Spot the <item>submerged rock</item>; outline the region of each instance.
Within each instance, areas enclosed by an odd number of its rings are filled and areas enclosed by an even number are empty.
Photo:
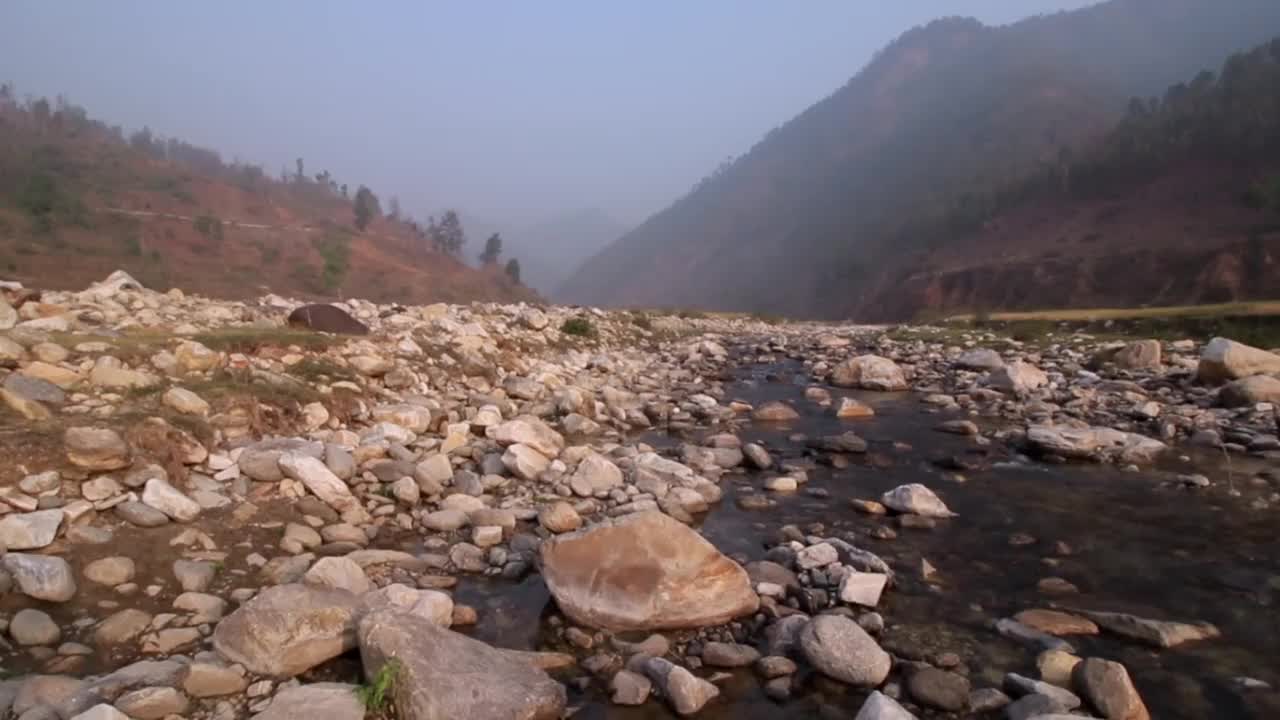
[[[644,512],[553,537],[541,544],[541,562],[544,581],[563,612],[578,624],[615,631],[694,628],[720,624],[755,611],[759,602],[745,570],[687,526],[660,512]]]
[[[955,515],[933,491],[921,484],[913,483],[895,488],[881,495],[881,502],[884,506],[901,513],[919,515],[927,517],[951,517]]]
[[[880,391],[899,391],[908,389],[908,384],[901,368],[893,360],[875,355],[863,355],[844,361],[832,369],[830,382],[838,387],[857,388]]]
[[[818,670],[829,677],[858,687],[876,687],[883,683],[890,671],[892,664],[891,657],[854,621],[842,616],[832,615],[820,615],[807,624],[799,634],[799,644],[809,662]]]

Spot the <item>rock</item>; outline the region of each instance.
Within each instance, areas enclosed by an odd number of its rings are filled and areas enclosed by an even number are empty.
[[[22,550],[43,548],[52,543],[63,520],[64,514],[60,508],[26,513],[16,513],[4,516],[0,521],[0,546],[12,550]]]
[[[1010,702],[1010,698],[1000,690],[993,688],[981,688],[971,692],[969,700],[969,709],[975,713],[984,713],[996,711],[1007,706]]]
[[[904,708],[895,700],[878,691],[873,691],[864,702],[854,720],[917,720],[915,716]]]
[[[745,457],[753,467],[763,470],[772,466],[773,461],[767,450],[761,445],[754,443],[747,443],[742,449]]]
[[[362,612],[366,613],[374,610],[391,608],[423,618],[440,627],[450,627],[453,623],[454,612],[457,607],[449,595],[436,590],[416,589],[395,583],[374,591],[362,598]]]
[[[1225,407],[1242,407],[1249,406],[1259,403],[1280,403],[1280,379],[1266,375],[1257,375],[1239,379],[1231,382],[1222,388],[1218,396],[1220,404]]]
[[[847,397],[841,397],[835,406],[835,414],[837,418],[844,419],[853,419],[874,417],[875,413],[873,408],[855,399]]]
[[[1150,339],[1131,342],[1124,346],[1112,357],[1112,361],[1119,367],[1127,369],[1152,369],[1157,368],[1161,365],[1162,357],[1161,345],[1159,341]]]
[[[189,666],[187,674],[183,682],[183,689],[190,697],[201,698],[216,697],[240,693],[247,687],[248,681],[242,669],[217,662],[196,661]]]
[[[163,394],[162,400],[165,405],[180,413],[194,415],[203,417],[208,415],[211,409],[208,402],[192,391],[179,387],[172,387]]]
[[[974,371],[990,371],[998,369],[1004,366],[1004,362],[999,353],[993,350],[984,348],[979,348],[965,352],[955,361],[955,365],[962,369]]]
[[[885,506],[900,513],[913,514],[928,517],[952,517],[956,514],[950,511],[940,498],[925,486],[917,483],[913,483],[894,488],[881,496],[880,502]]]
[[[85,566],[83,572],[86,578],[95,583],[111,586],[119,585],[128,582],[135,576],[135,563],[131,558],[122,556],[104,558],[91,562]]]
[[[701,657],[703,662],[709,666],[729,668],[745,667],[754,663],[760,658],[760,654],[754,647],[736,643],[718,642],[714,641],[704,644]]]
[[[342,309],[330,304],[312,304],[301,306],[292,311],[287,318],[287,324],[292,327],[304,328],[320,332],[351,335],[368,335],[369,328]]]
[[[346,591],[325,589],[295,584],[289,584],[266,588],[218,624],[213,635],[213,646],[225,657],[246,667],[252,673],[277,677],[292,677],[355,647],[354,617],[358,604],[356,596]]]
[[[1034,425],[1027,428],[1026,440],[1036,452],[1051,454],[1070,459],[1092,459],[1100,457],[1126,463],[1143,464],[1152,462],[1167,449],[1166,445],[1158,440],[1135,433],[1130,433],[1103,427],[1080,428]]]
[[[100,703],[79,714],[72,717],[71,720],[130,720],[129,717],[112,706],[105,703]]]
[[[623,484],[623,479],[621,471],[615,464],[597,453],[591,452],[582,459],[570,481],[570,485],[576,494],[583,497],[589,497],[600,492],[606,492]]]
[[[958,674],[927,666],[915,672],[908,679],[907,688],[912,698],[924,706],[951,712],[961,711],[967,706],[970,692],[970,683],[968,679]]]
[[[1107,631],[1166,649],[1188,642],[1219,637],[1221,632],[1214,626],[1208,623],[1187,623],[1149,619],[1128,614],[1077,610],[1073,610],[1078,614],[1085,616]]]
[[[18,611],[11,619],[9,623],[9,634],[20,646],[47,646],[56,644],[61,639],[61,630],[48,614],[36,609],[27,608]]]
[[[60,557],[37,555],[9,552],[0,557],[0,562],[17,583],[20,591],[30,597],[51,602],[66,602],[74,596],[77,588],[70,565]]]
[[[1215,337],[1202,350],[1197,371],[1198,380],[1214,385],[1255,375],[1280,373],[1280,356],[1221,337]]]
[[[556,458],[564,447],[564,440],[562,436],[536,417],[528,416],[522,416],[489,428],[485,432],[492,439],[504,446],[520,444],[531,448],[547,458]]]
[[[1036,693],[1023,696],[1005,707],[1005,717],[1009,720],[1056,720],[1061,717],[1077,717],[1066,714],[1069,709],[1053,698],[1047,695]]]
[[[644,704],[650,695],[652,688],[652,682],[643,675],[623,669],[616,673],[611,680],[610,684],[611,700],[614,704],[631,706]]]
[[[527,308],[520,313],[520,320],[523,325],[531,330],[540,331],[546,328],[549,323],[547,316],[541,311],[535,308]]]
[[[877,606],[888,580],[888,576],[879,573],[853,572],[846,574],[839,586],[839,597],[842,602],[860,605],[873,608]]]
[[[1073,684],[1086,701],[1107,720],[1149,720],[1149,714],[1125,667],[1119,663],[1099,658],[1087,658],[1076,666],[1072,673]]]
[[[785,403],[777,401],[771,401],[754,410],[752,414],[753,419],[760,421],[789,421],[799,418],[799,413],[789,405]]]
[[[804,548],[796,554],[796,565],[804,570],[809,570],[828,566],[839,561],[839,553],[834,546],[826,542],[821,542]]]
[[[188,340],[180,343],[174,351],[174,358],[178,369],[187,372],[205,372],[217,368],[222,362],[223,358],[221,353],[217,352],[198,342]]]
[[[512,720],[558,720],[566,704],[565,688],[529,662],[470,638],[440,627],[422,618],[395,610],[378,610],[367,615],[359,624],[359,645],[366,679],[373,680],[387,663],[394,659],[396,677],[392,684],[391,703],[397,717],[403,720],[428,720],[438,718],[502,718]]]
[[[325,557],[318,560],[305,574],[303,580],[305,584],[322,588],[344,590],[359,595],[369,591],[373,586],[363,569],[355,562],[345,557]]]
[[[582,519],[572,505],[561,501],[544,506],[539,510],[538,519],[541,526],[553,533],[560,533],[571,532],[580,528],[582,524]]]
[[[243,449],[237,463],[241,473],[253,480],[260,482],[280,482],[285,476],[278,462],[283,455],[293,453],[306,455],[319,459],[326,456],[327,450],[324,444],[297,439],[276,439],[260,441]],[[344,454],[349,459],[349,452]]]
[[[889,655],[855,622],[845,617],[836,615],[821,615],[816,617],[799,633],[799,644],[806,658],[814,668],[831,678],[859,687],[876,687],[883,683],[891,669],[892,661]]]
[[[975,436],[979,434],[980,430],[978,426],[972,421],[961,419],[952,419],[939,424],[936,428],[938,431],[953,434],[969,436]]]
[[[342,683],[326,682],[289,687],[278,692],[266,709],[254,716],[251,720],[363,720],[367,713],[359,698],[356,686]],[[404,720],[417,720],[403,716]]]
[[[1075,667],[1081,660],[1078,656],[1059,650],[1046,650],[1037,656],[1036,664],[1042,681],[1065,688],[1071,686],[1071,674]]]
[[[1020,361],[1016,361],[989,372],[986,381],[988,386],[1001,391],[1018,395],[1023,395],[1048,385],[1049,380],[1045,373],[1033,365]]]
[[[189,704],[187,697],[178,690],[171,687],[147,687],[129,692],[115,700],[114,706],[127,715],[138,720],[160,720],[168,716],[185,714]]]
[[[126,501],[115,507],[114,512],[129,523],[141,527],[156,527],[169,523],[169,518],[163,512],[139,502]]]
[[[648,629],[681,629],[717,625],[756,611],[759,602],[745,571],[689,527],[660,512],[644,512],[601,523],[575,532],[555,536],[543,542],[540,549],[543,578],[562,611],[580,625],[618,631]]]
[[[202,509],[200,505],[172,486],[166,480],[159,478],[153,478],[147,481],[141,497],[143,503],[152,508],[158,510],[171,519],[181,522],[189,522],[195,519],[200,513]]]
[[[286,453],[278,459],[280,469],[286,477],[300,482],[315,495],[335,510],[341,512],[360,508],[359,503],[345,483],[329,470],[322,461],[314,457],[297,453]]]
[[[116,612],[105,619],[97,626],[94,632],[94,641],[98,646],[107,647],[131,642],[143,633],[150,625],[153,619],[151,614],[141,610],[130,608]]]
[[[130,462],[130,449],[122,437],[113,430],[104,428],[82,427],[67,428],[64,434],[64,443],[69,461],[78,467],[93,471],[103,471],[120,469],[128,466]]]
[[[908,386],[902,369],[891,360],[876,355],[863,355],[845,361],[832,368],[830,383],[839,387],[856,388],[880,391],[895,391],[906,390]]]
[[[720,694],[719,689],[713,684],[692,674],[689,670],[661,658],[649,658],[643,662],[643,669],[651,681],[660,688],[663,695],[680,716],[687,716],[698,712],[711,700]]]
[[[52,418],[54,413],[38,401],[25,398],[5,388],[0,387],[0,399],[7,407],[28,420],[35,422],[42,422]]]
[[[19,319],[18,313],[3,296],[0,296],[0,330],[7,330],[11,329],[18,323]]]
[[[1014,619],[1026,626],[1047,634],[1056,636],[1069,635],[1095,635],[1099,632],[1098,627],[1095,623],[1085,618],[1060,611],[1044,609],[1028,609],[1015,614]]]
[[[535,480],[550,466],[550,460],[532,447],[521,444],[514,444],[507,447],[501,458],[504,465],[511,473],[524,480]]]

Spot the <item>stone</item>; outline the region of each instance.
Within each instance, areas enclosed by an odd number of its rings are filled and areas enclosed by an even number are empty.
[[[941,518],[951,517],[955,516],[935,493],[923,485],[915,483],[895,487],[881,496],[880,502],[888,508],[901,513]]]
[[[0,546],[12,550],[40,549],[47,546],[53,542],[65,516],[61,509],[52,509],[26,513],[16,513],[7,515],[0,519]]]
[[[1042,681],[1062,687],[1070,687],[1072,683],[1071,676],[1075,667],[1081,660],[1078,656],[1059,650],[1046,650],[1037,656],[1036,664]]]
[[[23,397],[5,388],[0,387],[0,400],[12,410],[27,419],[36,422],[46,421],[53,417],[53,413],[41,402]]]
[[[183,682],[183,690],[190,696],[196,698],[217,697],[241,693],[247,686],[249,681],[242,670],[217,662],[195,661],[189,666],[187,674]]]
[[[114,704],[120,711],[137,720],[160,720],[168,716],[185,714],[190,701],[181,691],[171,687],[147,687],[131,691],[116,699]]]
[[[971,688],[969,680],[961,675],[931,667],[925,667],[911,674],[907,683],[907,688],[912,698],[924,706],[951,712],[961,711],[967,706]]]
[[[514,444],[507,447],[501,458],[504,465],[511,473],[523,480],[535,480],[550,466],[550,460],[545,456],[532,447],[521,444]]]
[[[326,467],[322,461],[312,456],[296,453],[286,453],[278,459],[280,469],[286,477],[300,482],[315,495],[335,510],[339,512],[360,508],[359,503],[345,483]]]
[[[766,479],[763,485],[764,489],[775,492],[795,492],[798,488],[798,481],[793,477],[785,476]]]
[[[578,530],[582,524],[582,519],[572,505],[566,502],[560,501],[542,507],[538,513],[538,519],[541,526],[553,533],[564,533]]]
[[[632,706],[645,704],[652,690],[652,683],[646,676],[624,669],[616,673],[610,682],[611,701],[615,704]]]
[[[66,602],[74,596],[77,589],[73,572],[69,564],[61,557],[37,555],[9,552],[0,557],[0,562],[16,582],[20,591],[30,597],[51,602]]]
[[[156,527],[169,523],[169,518],[164,513],[141,502],[127,501],[115,507],[114,512],[127,522],[140,527]]]
[[[390,608],[420,617],[440,627],[449,627],[453,624],[454,612],[457,607],[449,594],[436,590],[411,588],[405,585],[393,583],[370,593],[362,598],[362,612],[366,613],[374,610]]]
[[[323,588],[343,590],[359,595],[369,591],[373,587],[371,582],[360,565],[345,557],[322,557],[304,575],[303,582],[308,585]]]
[[[1221,405],[1229,408],[1250,406],[1260,403],[1280,404],[1280,379],[1267,375],[1255,375],[1233,381],[1224,386],[1219,393],[1218,398]]]
[[[1081,699],[1069,690],[1050,683],[1036,680],[1013,673],[1007,673],[1003,681],[1004,689],[1013,695],[1040,695],[1050,698],[1056,706],[1068,710],[1075,709],[1081,705]]]
[[[589,497],[600,492],[606,492],[623,484],[623,479],[621,471],[614,463],[597,453],[591,452],[582,459],[570,480],[570,485],[576,494],[583,497]]]
[[[853,398],[847,397],[842,397],[836,403],[834,412],[836,417],[842,419],[856,419],[873,417],[875,413],[873,408]]]
[[[1051,454],[1070,459],[1095,459],[1100,457],[1131,464],[1146,464],[1152,462],[1167,449],[1166,445],[1158,440],[1141,435],[1104,427],[1092,427],[1086,428],[1034,425],[1027,428],[1026,439],[1034,451],[1044,454]]]
[[[120,556],[100,558],[85,565],[83,572],[85,577],[92,582],[104,585],[115,586],[128,582],[133,579],[136,570],[134,561],[130,557]]]
[[[1068,714],[1069,708],[1065,707],[1053,697],[1037,693],[1033,693],[1024,696],[1004,707],[1006,720],[1057,720],[1057,718],[1074,717]]]
[[[209,403],[192,391],[179,387],[172,387],[163,394],[162,401],[165,405],[180,413],[204,417],[208,415],[211,409]]]
[[[128,608],[114,613],[103,620],[94,631],[94,641],[96,645],[108,647],[131,642],[141,635],[150,625],[153,619],[151,614],[139,609]]]
[[[226,601],[217,596],[204,593],[192,592],[184,592],[174,599],[173,609],[190,613],[191,617],[187,620],[192,624],[200,624],[218,621],[225,615]]]
[[[558,433],[536,417],[528,416],[522,416],[489,428],[486,432],[487,436],[504,446],[519,444],[532,448],[545,457],[556,458],[565,445],[564,438]]]
[[[1017,395],[1023,395],[1047,386],[1049,382],[1047,375],[1037,367],[1028,363],[1020,361],[1016,361],[991,371],[986,378],[986,384],[990,387],[1000,391]]]
[[[12,702],[11,713],[13,717],[22,717],[27,711],[44,705],[50,709],[60,708],[85,687],[85,680],[63,675],[29,675],[22,682]],[[56,712],[36,717],[59,717]]]
[[[324,682],[285,688],[279,691],[265,710],[253,716],[252,720],[363,720],[366,716],[366,711],[360,700],[356,686],[333,682]]]
[[[1197,370],[1199,381],[1211,384],[1218,384],[1255,375],[1280,373],[1280,355],[1275,354],[1221,337],[1214,337],[1202,350]]]
[[[199,504],[161,478],[152,478],[146,482],[141,498],[144,504],[161,512],[167,517],[180,522],[189,522],[198,517],[202,509]]]
[[[523,657],[493,648],[484,643],[441,627],[423,618],[396,610],[377,610],[365,616],[359,625],[359,648],[366,678],[372,681],[391,659],[397,660],[390,699],[395,718],[424,720],[435,718],[503,718],[511,720],[559,720],[566,704],[565,688]]]
[[[83,381],[82,374],[61,366],[38,361],[30,363],[21,370],[19,374],[25,377],[51,384],[62,390],[72,388]],[[7,379],[4,385],[5,389],[25,398],[45,402],[54,402],[50,400],[42,400],[38,397],[26,394],[27,389],[40,386],[18,384],[17,382],[11,383]]]
[[[1026,626],[1047,634],[1056,636],[1071,635],[1096,635],[1099,631],[1097,624],[1085,618],[1061,611],[1045,609],[1028,609],[1015,614],[1014,619]]]
[[[826,567],[839,561],[839,554],[837,550],[831,543],[821,542],[807,547],[799,551],[796,556],[796,565],[804,570]]]
[[[105,703],[100,703],[79,714],[72,717],[71,720],[130,720],[129,717],[112,706]]]
[[[897,701],[878,691],[873,691],[864,702],[854,720],[917,720],[915,716],[900,705]]]
[[[680,716],[687,716],[697,713],[711,700],[720,694],[719,688],[708,681],[698,677],[685,668],[674,664],[662,658],[648,658],[642,663],[645,673]]]
[[[287,584],[266,588],[218,624],[213,635],[213,644],[216,650],[231,661],[240,663],[252,673],[277,677],[292,677],[355,647],[355,614],[358,604],[358,598],[349,592],[294,584]]]
[[[753,467],[763,470],[772,466],[773,461],[767,450],[761,445],[754,443],[748,443],[742,447],[744,456]]]
[[[985,348],[977,348],[964,353],[955,361],[955,365],[962,369],[973,371],[990,371],[998,369],[1004,366],[1004,361],[998,352]]]
[[[759,651],[748,645],[735,643],[712,641],[704,645],[701,657],[704,664],[714,667],[733,668],[749,666],[757,661],[760,657]]]
[[[368,335],[369,328],[342,309],[330,304],[309,304],[298,307],[289,314],[286,321],[289,326],[334,334],[357,335]]]
[[[1220,637],[1220,632],[1215,626],[1208,623],[1188,623],[1150,619],[1122,613],[1117,613],[1075,610],[1077,614],[1085,616],[1107,631],[1144,642],[1154,646],[1167,649],[1189,642]]]
[[[789,405],[783,402],[777,401],[771,401],[755,409],[752,413],[752,418],[758,421],[771,422],[781,422],[794,420],[800,417],[799,413]]]
[[[1132,370],[1141,369],[1152,369],[1160,367],[1162,360],[1161,343],[1157,340],[1148,339],[1131,342],[1119,349],[1111,359],[1119,367]]]
[[[840,584],[838,596],[842,602],[860,605],[873,608],[877,606],[888,580],[888,576],[880,573],[867,573],[854,571],[846,574]]]
[[[1099,658],[1087,658],[1075,666],[1072,675],[1073,684],[1086,701],[1106,720],[1149,720],[1149,714],[1125,667],[1119,663]]]
[[[461,510],[453,510],[447,509],[429,513],[422,518],[422,523],[426,528],[440,532],[451,532],[467,525],[469,521],[467,513]]]
[[[857,388],[880,391],[905,391],[908,387],[903,370],[893,361],[876,355],[862,355],[842,362],[832,369],[830,382],[838,387]]]
[[[859,687],[876,687],[883,683],[891,669],[892,661],[889,655],[854,621],[839,615],[820,615],[807,624],[799,635],[799,644],[806,658],[814,668],[831,678]]]
[[[46,646],[55,645],[61,638],[61,630],[48,614],[36,609],[26,608],[17,612],[10,620],[8,631],[14,641],[23,646]]]
[[[641,512],[547,539],[540,546],[543,579],[563,612],[579,625],[616,631],[696,628],[719,624],[755,612],[759,603],[746,572],[688,526],[660,512]]]
[[[128,466],[130,462],[130,450],[124,439],[113,430],[104,428],[82,427],[67,428],[64,434],[64,443],[68,459],[72,464],[85,470],[98,471],[117,470]]]

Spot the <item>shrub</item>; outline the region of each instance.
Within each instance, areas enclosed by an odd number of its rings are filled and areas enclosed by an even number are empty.
[[[347,236],[337,231],[330,230],[321,235],[312,239],[313,246],[321,256],[323,263],[321,281],[325,289],[330,292],[337,290],[341,285],[349,266],[350,247]]]
[[[374,714],[379,714],[386,709],[400,669],[400,662],[393,658],[383,665],[373,679],[369,683],[358,686],[355,690],[357,697],[367,712]]]
[[[193,218],[193,227],[203,236],[208,240],[212,242],[221,242],[223,238],[223,229],[222,222],[215,216],[208,214],[203,214]]]
[[[593,324],[588,318],[579,316],[574,318],[566,319],[562,325],[561,330],[564,334],[581,337],[591,337],[596,334],[596,330]]]

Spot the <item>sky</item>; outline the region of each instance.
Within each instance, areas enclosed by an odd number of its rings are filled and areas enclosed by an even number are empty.
[[[302,157],[310,174],[327,168],[341,183],[370,185],[383,198],[398,196],[405,210],[422,214],[451,206],[500,224],[528,223],[584,208],[600,208],[624,223],[637,223],[675,199],[725,159],[748,150],[760,137],[840,87],[879,49],[905,30],[938,17],[969,14],[991,25],[1089,4],[1094,0],[667,0],[499,0],[495,2],[293,0],[196,2],[165,0],[3,0],[0,4],[0,79],[38,96],[62,93],[97,117],[133,129],[145,126],[277,172]]]

